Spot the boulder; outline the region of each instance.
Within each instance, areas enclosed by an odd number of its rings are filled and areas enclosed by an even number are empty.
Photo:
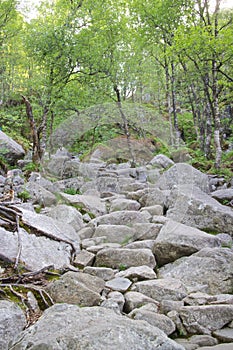
[[[30,196],[30,200],[31,200],[33,204],[37,204],[42,207],[49,207],[54,205],[57,203],[57,199],[55,195],[38,184],[39,183],[33,182],[28,182],[25,186],[25,190],[27,190],[29,192]]]
[[[76,304],[80,306],[90,306],[99,305],[102,299],[100,293],[104,289],[105,283],[101,278],[87,274],[86,273],[69,271],[63,275],[59,280],[56,280],[50,283],[46,288],[47,291],[56,303],[65,303]]]
[[[138,241],[145,240],[155,240],[157,237],[160,231],[163,226],[162,224],[148,223],[137,223],[133,225],[133,229],[135,230],[135,240],[140,240]]]
[[[81,251],[77,253],[74,259],[73,264],[78,267],[81,268],[83,268],[87,266],[91,266],[94,260],[95,256],[96,255],[92,253],[85,250],[81,250]]]
[[[22,222],[27,228],[30,232],[39,235],[43,235],[53,240],[55,240],[68,243],[72,246],[73,250],[78,251],[80,250],[79,244],[80,240],[77,233],[71,225],[62,222],[42,214],[38,214],[32,211],[27,210],[20,207],[22,214]]]
[[[106,281],[113,279],[115,274],[114,270],[110,268],[104,267],[92,267],[88,266],[84,268],[83,272],[86,273],[90,274],[94,276],[96,276]]]
[[[125,298],[124,312],[129,313],[133,310],[137,308],[141,308],[143,305],[150,304],[154,304],[156,307],[156,312],[158,312],[159,307],[159,303],[153,299],[141,293],[133,291],[129,291],[124,294]]]
[[[151,350],[159,348],[162,350],[184,350],[183,347],[167,337],[163,332],[143,321],[132,320],[125,316],[118,315],[111,309],[100,307],[85,307],[81,308],[75,305],[63,304],[56,304],[45,311],[43,315],[36,323],[19,335],[11,346],[9,350],[22,350],[30,347],[33,348],[51,350],[60,348],[74,350],[80,349],[81,350],[104,350],[108,349],[115,350],[123,349],[121,350],[144,349]]]
[[[233,305],[204,305],[200,306],[186,306],[182,307],[179,311],[179,316],[181,319],[184,326],[189,334],[207,334],[211,335],[212,332],[218,330],[222,328],[230,322],[233,318]]]
[[[181,258],[170,264],[168,264],[160,268],[158,274],[160,278],[178,278],[186,285],[190,292],[201,291],[212,295],[226,293],[232,293],[232,282],[233,260],[233,252],[228,248],[205,248],[188,257]]]
[[[125,304],[125,300],[124,295],[120,292],[116,291],[112,291],[108,294],[107,298],[108,297],[107,301],[111,300],[113,302],[117,303],[117,304],[119,308],[120,312],[123,312],[124,304]]]
[[[106,242],[110,242],[115,243],[124,244],[132,240],[135,234],[135,230],[131,227],[129,227],[125,225],[99,225],[95,230],[93,237],[99,237],[104,236]]]
[[[153,252],[155,256],[156,260],[160,266],[168,263],[174,261],[183,256],[188,256],[198,251],[205,247],[209,247],[211,248],[220,246],[220,242],[215,236],[211,235],[192,227],[181,224],[172,220],[168,220],[162,228],[155,241]]]
[[[134,310],[128,315],[135,320],[144,320],[146,321],[153,326],[157,327],[161,330],[166,334],[169,335],[173,333],[175,331],[176,327],[172,320],[168,317],[166,315],[160,314],[157,311],[157,307],[153,304],[146,304],[148,305],[141,306],[141,307]]]
[[[225,188],[227,189],[223,189],[217,190],[211,193],[211,196],[220,202],[220,203],[225,204],[232,201],[233,199],[233,188]]]
[[[12,302],[5,300],[0,300],[0,349],[5,350],[3,349],[8,349],[9,343],[15,339],[18,335],[26,326],[27,323],[26,318],[21,308],[16,304]]]
[[[137,201],[124,198],[118,198],[112,201],[111,200],[110,208],[110,212],[125,210],[130,210],[135,211],[139,210],[141,206]]]
[[[158,167],[165,169],[166,169],[175,164],[172,160],[165,155],[161,154],[157,154],[149,163],[150,165]]]
[[[123,268],[125,269],[134,266],[138,266],[145,265],[151,267],[152,269],[155,268],[156,264],[153,254],[150,249],[131,249],[117,248],[115,249],[111,248],[107,248],[99,251],[96,256],[95,266],[100,267],[104,267],[117,268],[119,269]]]
[[[201,172],[190,165],[186,163],[177,163],[163,173],[163,174],[157,182],[156,185],[162,190],[172,189],[175,185],[179,187],[181,185],[186,185],[186,184],[197,187],[204,192],[209,193],[209,179],[207,175]]]
[[[100,216],[105,214],[106,212],[105,204],[101,201],[100,197],[99,197],[95,195],[81,195],[75,194],[77,195],[71,195],[63,193],[60,193],[61,197],[69,203],[82,211],[90,213],[95,216]]]
[[[77,232],[83,228],[84,226],[83,218],[81,213],[74,207],[63,204],[60,204],[51,209],[47,214],[50,217],[61,222],[71,225],[74,229]]]
[[[105,287],[111,289],[112,291],[125,292],[129,289],[132,284],[132,283],[129,279],[122,277],[116,277],[106,282]]]
[[[221,342],[228,343],[233,342],[233,328],[225,327],[224,328],[217,330],[213,332],[213,336],[214,336]]]
[[[116,274],[116,277],[124,277],[129,279],[134,282],[142,280],[145,280],[156,279],[156,274],[152,268],[148,266],[144,265],[136,267],[131,267],[125,270],[126,271],[121,271]]]
[[[20,264],[24,265],[26,269],[33,271],[37,271],[42,268],[53,265],[55,269],[62,269],[66,266],[70,264],[71,256],[71,246],[63,242],[59,242],[49,239],[45,237],[39,237],[33,234],[28,234],[24,229],[20,229],[19,233],[20,237],[21,245],[21,251],[19,260]],[[7,262],[15,263],[16,258],[18,254],[19,249],[18,242],[18,236],[16,232],[7,231],[3,228],[0,228],[0,259]]]
[[[20,145],[11,138],[4,133],[4,132],[0,130],[0,156],[6,160],[10,165],[16,165],[17,161],[25,156],[25,152],[21,145]]]
[[[160,279],[143,281],[136,282],[133,289],[138,292],[142,293],[151,298],[155,300],[160,302],[165,299],[178,301],[176,300],[182,300],[187,295],[187,291],[185,285],[177,278],[178,279],[170,278],[164,278]]]
[[[143,213],[136,211],[126,211],[122,210],[124,211],[111,212],[113,213],[103,215],[93,220],[89,223],[90,226],[95,225],[93,226],[104,225],[127,225],[132,226],[137,223],[148,223],[151,218],[151,215],[147,212],[143,212]]]
[[[202,191],[198,188],[191,185],[181,185],[173,190],[169,198],[168,205],[167,217],[187,225],[195,227],[210,233],[227,233],[233,236],[233,210],[229,207],[222,205],[216,200]]]

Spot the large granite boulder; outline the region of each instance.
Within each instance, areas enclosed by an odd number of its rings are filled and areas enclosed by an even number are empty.
[[[98,225],[94,233],[93,237],[98,237],[105,236],[105,241],[108,242],[115,243],[119,243],[121,244],[126,243],[132,240],[135,234],[135,230],[132,228],[125,225]]]
[[[179,311],[179,315],[181,319],[184,326],[189,334],[210,334],[214,331],[222,328],[230,322],[232,321],[233,317],[233,305],[203,305],[201,306],[186,306],[182,307]]]
[[[205,247],[209,247],[211,248],[220,246],[220,240],[214,236],[206,233],[195,228],[190,227],[176,222],[172,220],[168,220],[162,228],[158,236],[155,241],[153,252],[155,254],[156,260],[160,266],[168,263],[174,261],[183,256],[188,256],[198,251]]]
[[[100,216],[106,214],[106,210],[105,203],[101,201],[100,197],[96,195],[77,195],[79,194],[73,195],[62,193],[59,194],[66,200],[67,204],[68,203],[83,211],[91,214],[95,216]]]
[[[43,316],[35,324],[20,334],[8,350],[25,350],[30,348],[37,349],[56,350],[61,349],[78,350],[104,350],[108,349],[115,350],[123,350],[142,349],[153,350],[157,349],[166,350],[184,350],[183,347],[167,337],[163,332],[144,321],[140,321],[132,320],[124,316],[118,315],[112,310],[102,307],[86,307],[80,308],[76,305],[62,304],[56,304],[45,311]]]
[[[58,303],[63,303],[76,304],[80,306],[90,306],[99,305],[101,301],[101,297],[100,293],[104,288],[105,284],[104,280],[100,278],[86,273],[69,271],[70,272],[65,273],[61,278],[50,283],[46,288],[53,300]]]
[[[42,268],[53,265],[55,269],[63,269],[63,267],[70,264],[71,256],[72,249],[70,245],[63,242],[55,241],[46,237],[39,237],[33,234],[28,234],[28,232],[21,228],[19,232],[20,238],[21,251],[20,253],[19,262],[23,265],[28,269],[32,271],[37,271]],[[3,228],[0,228],[0,259],[7,262],[15,263],[19,250],[19,238],[16,232],[12,232],[8,231]]]
[[[205,248],[188,257],[181,258],[170,264],[165,265],[159,269],[159,278],[177,278],[183,281],[183,282],[190,291],[200,291],[211,294],[232,293],[232,282],[233,260],[233,251],[228,248]]]
[[[14,339],[26,326],[26,318],[23,312],[20,307],[16,304],[12,302],[5,300],[0,300],[0,349],[5,350],[3,349],[8,349],[9,342],[14,340]]]
[[[156,267],[156,262],[153,254],[150,249],[138,249],[116,248],[106,248],[99,251],[96,256],[95,266],[100,267],[108,267],[121,269],[122,268],[126,269],[126,268],[139,266],[144,265],[151,267],[152,269]]]
[[[20,145],[8,136],[2,131],[0,129],[0,156],[4,158],[10,165],[15,165],[19,159],[23,158],[25,156],[25,152],[21,145]]]
[[[175,186],[173,185],[178,186],[188,184],[199,188],[204,192],[209,193],[209,179],[207,175],[194,168],[190,165],[185,163],[177,163],[170,168],[166,171],[163,174],[157,182],[157,186],[162,190],[172,189]]]
[[[160,302],[165,299],[170,300],[182,300],[187,294],[187,290],[184,284],[179,279],[171,278],[166,278],[152,280],[142,281],[136,282],[134,286],[134,290],[143,294],[155,300]]]
[[[67,224],[71,225],[75,230],[77,232],[84,227],[84,224],[82,214],[74,207],[68,205],[62,204],[60,204],[51,209],[47,214],[50,217],[54,218],[54,219]]]
[[[190,226],[196,227],[207,232],[214,233],[227,233],[233,235],[233,210],[229,207],[223,205],[213,198],[205,193],[197,187],[190,185],[181,185],[172,190],[167,204],[168,206],[167,217],[187,225]]]

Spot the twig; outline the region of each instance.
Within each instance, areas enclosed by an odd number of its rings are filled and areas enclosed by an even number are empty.
[[[42,268],[41,269],[36,271],[23,273],[21,276],[23,277],[27,277],[34,276],[41,273],[46,272],[50,269],[54,269],[54,265],[48,265],[50,266],[46,266]]]
[[[15,270],[18,266],[19,260],[21,255],[22,247],[22,243],[20,234],[19,221],[19,217],[17,213],[16,218],[16,228],[18,243],[18,250],[14,266],[14,268]]]

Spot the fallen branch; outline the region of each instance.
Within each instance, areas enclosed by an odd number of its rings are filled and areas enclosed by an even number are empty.
[[[14,266],[14,269],[17,269],[19,261],[21,255],[22,247],[22,242],[20,234],[19,221],[19,216],[17,213],[16,218],[16,228],[18,243],[18,250]]]

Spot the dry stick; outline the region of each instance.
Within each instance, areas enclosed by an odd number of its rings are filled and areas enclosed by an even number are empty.
[[[46,272],[50,269],[54,269],[54,265],[49,265],[47,266],[46,266],[42,268],[41,269],[36,271],[23,273],[21,276],[24,277],[28,277],[37,275],[41,273]]]
[[[49,305],[44,296],[45,295],[53,306],[54,302],[52,298],[45,290],[37,288],[38,287],[30,285],[22,284],[12,283],[14,284],[3,283],[5,284],[0,284],[0,287],[7,287],[11,289],[14,285],[14,287],[19,287],[27,289],[32,290],[39,292],[40,295],[44,302],[47,307],[49,307]]]
[[[15,262],[14,267],[15,270],[18,266],[19,261],[22,249],[22,243],[20,234],[19,221],[19,217],[17,213],[16,216],[16,228],[18,243],[18,251]]]

